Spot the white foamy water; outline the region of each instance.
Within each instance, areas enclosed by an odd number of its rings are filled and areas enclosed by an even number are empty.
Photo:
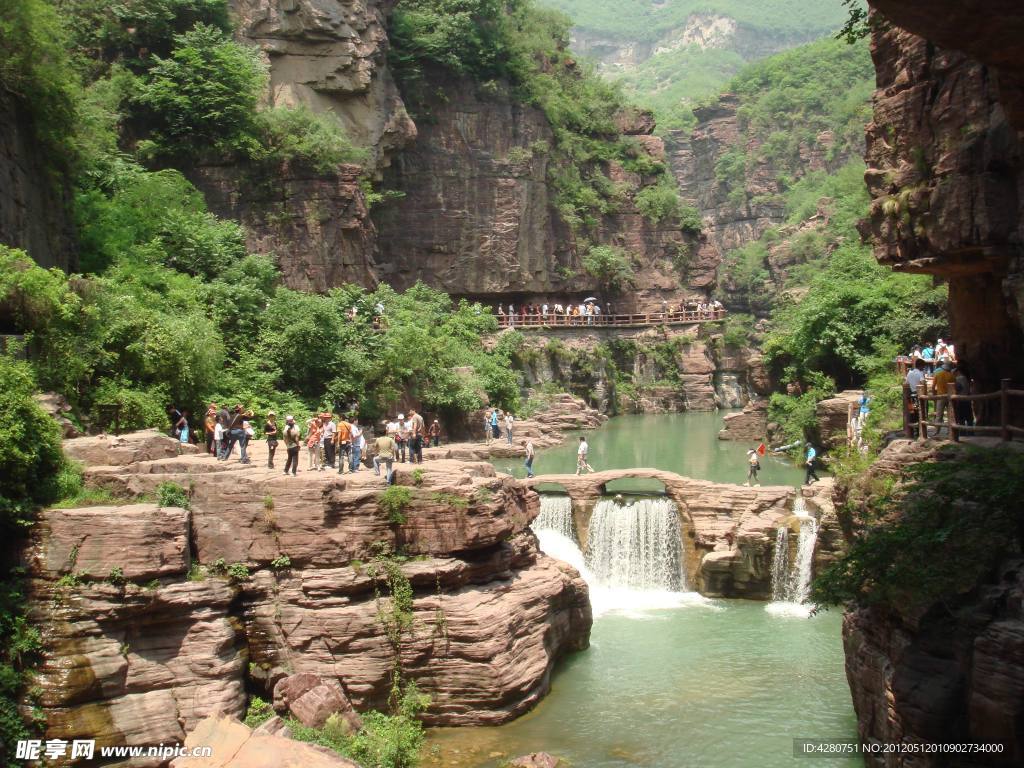
[[[683,561],[678,519],[674,504],[666,499],[640,499],[622,507],[611,500],[602,500],[595,509],[590,528],[590,555],[585,557],[573,535],[571,502],[566,496],[541,496],[541,514],[532,525],[544,553],[569,564],[578,570],[589,587],[592,609],[595,617],[611,613],[642,619],[657,619],[657,611],[693,606],[718,609],[714,603],[695,592],[683,591]],[[601,513],[599,525],[595,527],[599,509]],[[595,530],[598,535],[595,549]]]
[[[797,498],[794,507],[794,513],[799,525],[795,556],[790,563],[790,531],[788,525],[781,525],[777,530],[772,567],[772,601],[765,610],[776,615],[803,617],[809,616],[813,608],[808,602],[811,587],[813,560],[818,530],[817,521],[806,513],[803,498]]]

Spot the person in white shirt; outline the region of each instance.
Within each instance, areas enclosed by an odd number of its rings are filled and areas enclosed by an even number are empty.
[[[512,446],[513,438],[513,427],[515,419],[511,412],[505,412],[504,425],[508,444]]]
[[[546,303],[542,305],[542,317],[546,320],[549,311],[549,307],[547,303]]]
[[[589,446],[584,436],[580,435],[577,456],[577,465],[576,474],[579,475],[585,470],[590,472],[594,472],[593,468],[588,462],[587,458],[588,456]]]
[[[350,470],[352,472],[360,471],[361,466],[361,457],[366,445],[363,428],[358,425],[358,419],[353,417],[351,424],[351,430],[352,440]]]
[[[321,472],[327,465],[333,469],[335,465],[335,437],[337,429],[337,425],[332,413],[326,412],[321,415],[322,425],[320,435],[321,449],[325,459],[324,463],[320,466]]]

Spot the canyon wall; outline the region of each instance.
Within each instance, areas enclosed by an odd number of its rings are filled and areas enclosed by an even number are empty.
[[[74,246],[74,234],[70,211],[70,189],[60,170],[52,164],[58,161],[52,150],[47,150],[38,142],[31,119],[20,103],[0,88],[0,244],[25,250],[41,266],[73,270],[77,264]]]
[[[973,22],[959,4],[943,3],[944,18],[937,10],[929,22],[893,3],[873,3],[887,14],[904,14],[915,30],[935,37],[933,42],[894,25],[880,26],[873,35],[872,53],[878,74],[873,119],[867,130],[866,177],[872,197],[871,215],[863,230],[873,240],[878,260],[898,270],[931,274],[948,282],[950,323],[959,358],[967,363],[984,392],[996,388],[1002,376],[1024,381],[1024,336],[1021,331],[1024,302],[1024,92],[1020,87],[1024,73],[1013,31],[1020,33],[1024,15],[1018,4],[1002,3],[1005,13],[978,4]],[[953,49],[935,45],[941,40]]]
[[[870,0],[876,11],[871,48],[877,71],[874,118],[867,130],[866,178],[872,198],[871,213],[862,230],[872,238],[879,261],[898,270],[930,274],[949,283],[949,315],[957,351],[983,392],[995,388],[1002,377],[1024,381],[1024,338],[1021,324],[1024,242],[1024,88],[1024,65],[1018,53],[1024,30],[1024,11],[1018,2],[932,2],[925,7],[896,0]],[[971,757],[971,765],[1019,765],[1024,759],[1024,616],[1021,612],[1024,565],[1017,556],[995,563],[982,579],[935,605],[917,610],[861,606],[847,613],[844,623],[847,669],[862,739],[881,741],[1002,743],[1003,752]],[[871,473],[893,475],[912,462],[940,458],[932,446],[898,441],[885,450]],[[870,757],[871,766],[944,766],[952,763],[943,755]]]

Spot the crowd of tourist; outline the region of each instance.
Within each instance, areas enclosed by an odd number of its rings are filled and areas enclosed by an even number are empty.
[[[523,304],[517,309],[514,304],[496,305],[496,313],[501,323],[514,328],[517,322],[529,325],[541,324],[568,325],[599,324],[614,316],[612,304],[608,303],[603,310],[595,298],[589,298],[579,302],[531,303]],[[669,321],[677,319],[714,319],[724,312],[724,306],[717,300],[679,302],[677,305],[670,305],[667,301],[663,301],[660,313],[648,313]]]
[[[268,445],[267,468],[274,469],[278,447],[283,441],[286,458],[283,470],[285,474],[297,475],[301,448],[305,446],[307,453],[307,471],[337,470],[339,474],[359,471],[369,448],[368,438],[372,440],[372,465],[379,476],[384,465],[388,484],[393,480],[393,462],[422,463],[424,446],[440,444],[441,426],[436,418],[428,426],[423,416],[411,408],[407,417],[403,412],[392,418],[382,420],[379,432],[361,424],[357,417],[338,415],[326,410],[306,420],[301,426],[292,415],[286,416],[282,425],[274,411],[268,412],[261,433]],[[239,404],[231,408],[211,403],[203,417],[202,432],[206,452],[220,461],[229,461],[237,445],[240,463],[249,464],[248,445],[256,435],[255,413]],[[169,412],[173,435],[183,443],[198,443],[200,438],[189,422],[189,410],[172,407]]]
[[[939,338],[935,344],[914,345],[909,354],[898,361],[908,367],[904,380],[909,389],[912,412],[919,412],[918,396],[922,389],[929,395],[949,395],[951,385],[956,396],[975,394],[969,370],[965,364],[958,361],[954,344]],[[974,426],[976,422],[972,401],[963,400],[950,400],[947,398],[936,400],[936,410],[933,421],[942,423],[951,404],[956,423],[966,426]],[[946,427],[938,427],[931,436],[939,436]]]

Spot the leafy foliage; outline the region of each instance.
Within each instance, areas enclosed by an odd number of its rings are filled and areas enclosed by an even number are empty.
[[[400,525],[406,522],[405,511],[412,502],[412,493],[410,489],[402,486],[392,485],[383,492],[378,500],[378,505],[386,515],[389,522]]]
[[[303,106],[293,107],[276,107],[259,112],[256,117],[256,129],[261,140],[258,148],[251,153],[255,159],[277,164],[287,161],[299,161],[307,164],[319,172],[329,172],[341,163],[361,163],[367,159],[366,150],[355,148],[335,118],[327,114],[315,113]]]
[[[0,355],[0,531],[10,532],[11,528],[29,524],[33,510],[38,506],[54,502],[59,496],[58,475],[66,467],[60,445],[60,433],[56,423],[31,399],[36,387],[30,368],[26,363]]]
[[[157,500],[159,507],[174,507],[187,510],[190,509],[190,499],[187,491],[179,485],[174,482],[160,482],[156,489]]]
[[[585,270],[598,281],[606,295],[619,291],[633,284],[634,276],[633,265],[633,259],[629,253],[618,246],[599,245],[591,247],[583,258],[582,263]]]
[[[899,608],[924,608],[939,599],[949,599],[976,586],[1006,554],[1016,553],[1024,539],[1024,519],[1020,502],[1024,489],[1024,456],[1014,451],[963,447],[938,461],[909,467],[898,484],[875,485],[856,510],[859,530],[848,550],[814,582],[813,599],[824,604],[840,604],[853,601],[861,605],[882,605]]]
[[[189,31],[175,36],[173,49],[168,57],[156,57],[146,76],[139,81],[134,101],[140,108],[139,116],[151,133],[154,153],[190,157],[201,149],[211,148],[216,151],[251,153],[257,149],[254,139],[256,106],[265,86],[265,75],[256,50],[233,41],[221,30],[205,24],[198,24]]]

